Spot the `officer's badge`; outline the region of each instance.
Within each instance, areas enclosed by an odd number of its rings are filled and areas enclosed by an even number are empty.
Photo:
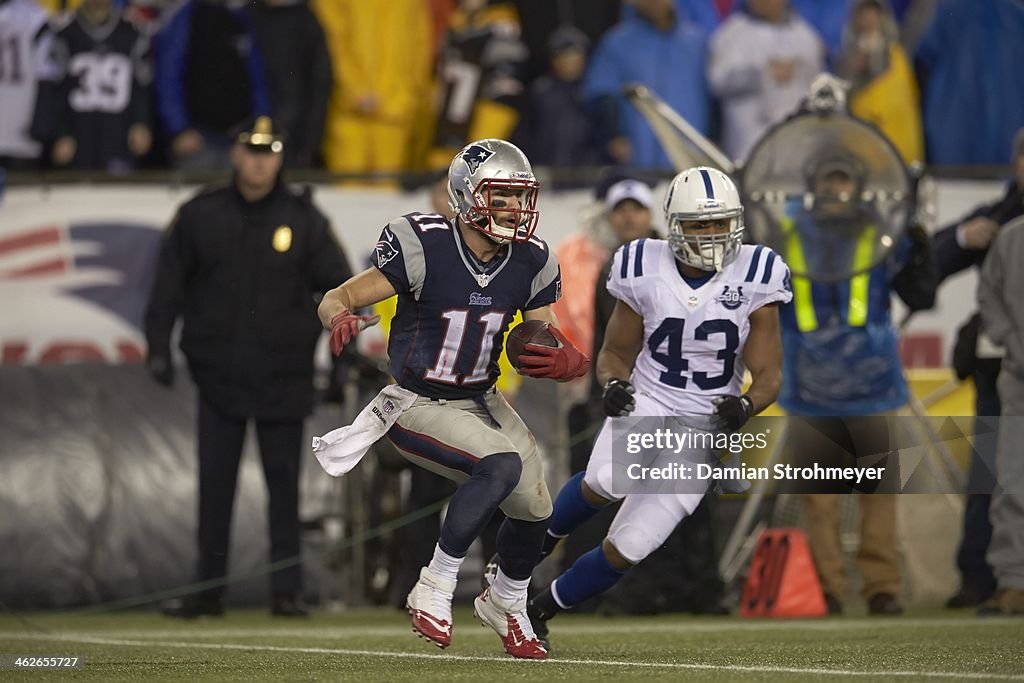
[[[464,151],[462,157],[469,169],[470,174],[475,173],[482,163],[488,160],[495,153],[479,145],[472,145]]]
[[[274,232],[272,240],[272,245],[275,250],[280,253],[284,253],[290,250],[292,243],[292,229],[286,225],[280,225]]]

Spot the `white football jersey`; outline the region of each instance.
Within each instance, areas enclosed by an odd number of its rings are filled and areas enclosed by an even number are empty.
[[[750,326],[749,317],[754,310],[775,302],[788,303],[792,298],[789,269],[780,256],[766,246],[742,245],[736,258],[709,279],[693,288],[680,274],[675,256],[667,241],[658,239],[641,239],[622,246],[614,255],[607,283],[609,292],[637,312],[644,319],[644,344],[637,358],[630,380],[638,393],[648,394],[674,415],[710,415],[713,411],[713,399],[719,396],[740,394],[745,371],[742,356]]]
[[[12,156],[22,158],[36,158],[40,152],[40,144],[28,137],[33,115],[38,81],[48,76],[49,56],[52,35],[47,28],[47,14],[32,0],[11,0],[0,6],[0,99],[4,112],[0,119],[0,156]]]

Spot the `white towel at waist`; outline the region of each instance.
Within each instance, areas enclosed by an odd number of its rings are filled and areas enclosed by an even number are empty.
[[[351,425],[336,429],[320,437],[314,437],[312,441],[313,451],[324,470],[332,476],[341,476],[354,468],[373,444],[386,433],[404,411],[412,406],[418,395],[395,384],[385,387],[359,414]]]

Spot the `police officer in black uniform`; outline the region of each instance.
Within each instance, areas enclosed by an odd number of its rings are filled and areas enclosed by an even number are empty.
[[[352,276],[345,254],[333,236],[328,221],[307,196],[293,193],[281,180],[284,143],[269,117],[260,117],[239,136],[232,150],[233,180],[229,185],[205,190],[181,206],[165,235],[145,321],[149,371],[158,382],[170,386],[174,379],[169,340],[178,316],[184,319],[180,345],[198,390],[198,458],[199,462],[198,581],[217,580],[225,575],[235,488],[247,421],[254,419],[269,496],[271,563],[298,557],[301,549],[298,511],[299,473],[303,447],[303,422],[313,407],[313,354],[321,329],[316,312],[318,295]],[[272,614],[299,617],[306,612],[296,598],[301,590],[301,567],[296,563],[271,573]],[[165,606],[165,614],[182,617],[223,614],[223,585]]]

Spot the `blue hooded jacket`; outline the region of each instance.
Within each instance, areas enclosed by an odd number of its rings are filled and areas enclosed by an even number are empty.
[[[934,164],[1006,164],[1014,133],[1024,124],[1024,10],[1023,0],[940,0],[931,24],[918,49],[916,57],[921,73],[924,127],[928,162]]]
[[[706,82],[707,35],[695,25],[680,19],[670,31],[660,31],[644,18],[635,16],[625,19],[610,30],[597,45],[584,80],[584,100],[590,109],[599,106],[604,98],[612,97],[617,100],[615,130],[604,130],[605,136],[626,135],[633,146],[633,166],[651,168],[670,168],[671,164],[646,120],[621,94],[622,87],[630,83],[642,83],[654,91],[705,136],[710,128],[710,98]]]
[[[854,0],[791,0],[791,7],[805,19],[821,36],[826,45],[829,63],[833,63],[842,48],[842,42],[843,30],[848,20]]]

